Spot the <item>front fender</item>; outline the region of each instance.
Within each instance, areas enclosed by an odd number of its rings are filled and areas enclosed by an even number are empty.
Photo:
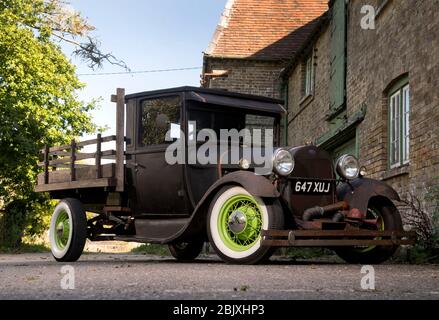
[[[217,193],[223,186],[230,185],[236,185],[241,186],[247,190],[250,194],[264,198],[276,198],[280,197],[280,193],[272,183],[265,177],[256,175],[252,172],[244,171],[237,171],[226,175],[217,181],[207,190],[202,198],[197,204],[187,225],[177,234],[173,238],[168,240],[167,242],[175,242],[189,240],[196,235],[205,234],[206,228],[206,215],[211,202]]]
[[[273,184],[266,177],[257,175],[252,172],[246,171],[237,171],[231,173],[224,176],[213,184],[207,191],[200,202],[202,202],[205,197],[211,193],[218,190],[221,187],[230,184],[240,185],[253,195],[261,197],[272,198],[276,198],[280,196],[279,192]]]
[[[378,197],[383,197],[392,200],[396,201],[400,201],[400,198],[398,194],[393,188],[386,184],[380,181],[371,179],[364,178],[360,178],[347,183],[343,183],[337,187],[337,196],[339,201],[344,201],[348,202],[350,208],[355,208],[359,209],[362,214],[366,214],[369,202],[371,198]]]

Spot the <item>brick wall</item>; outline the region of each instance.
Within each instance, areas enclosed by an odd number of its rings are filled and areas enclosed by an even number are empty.
[[[260,61],[241,59],[224,59],[211,57],[207,59],[205,66],[205,72],[208,73],[214,70],[228,70],[228,76],[219,78],[210,79],[204,86],[209,88],[224,89],[235,92],[264,96],[274,98],[281,98],[280,89],[279,75],[285,63],[273,61]]]
[[[438,183],[439,169],[439,16],[439,1],[405,0],[389,1],[376,18],[376,30],[364,30],[360,28],[361,6],[368,4],[378,6],[378,0],[357,0],[350,2],[348,26],[347,97],[348,115],[354,113],[364,103],[367,107],[366,119],[359,126],[359,148],[361,161],[366,164],[373,177],[385,180],[394,187],[403,195],[408,191],[413,191],[422,196],[431,185]],[[394,79],[408,72],[411,99],[410,128],[410,165],[402,169],[388,170],[388,143],[387,139],[388,119],[388,105],[386,89]]]
[[[313,95],[307,98],[303,96],[302,84],[303,78],[303,61],[299,60],[288,80],[288,109],[289,115],[288,144],[292,146],[304,145],[307,142],[314,142],[316,138],[322,136],[328,129],[328,123],[325,119],[329,109],[329,94],[330,58],[328,54],[329,46],[329,29],[327,28],[321,34],[313,46],[314,64],[314,91]]]
[[[361,163],[366,166],[370,177],[383,180],[391,185],[404,197],[408,191],[414,192],[422,197],[430,186],[439,183],[439,8],[439,1],[403,0],[394,1],[362,0],[348,1],[347,58],[346,119],[349,119],[362,108],[366,107],[365,119],[359,124],[357,132],[358,149]],[[330,123],[324,119],[329,111],[330,36],[330,26],[318,36],[314,46],[316,50],[315,83],[314,96],[303,102],[301,92],[302,80],[301,63],[296,65],[289,76],[289,145],[300,145],[307,141],[315,141],[329,130]],[[411,109],[410,118],[410,164],[402,168],[388,170],[388,96],[386,90],[396,78],[408,73],[410,88]],[[360,22],[362,17],[361,11],[362,5],[372,5],[379,8],[378,2],[386,4],[376,17],[376,30],[361,30]]]

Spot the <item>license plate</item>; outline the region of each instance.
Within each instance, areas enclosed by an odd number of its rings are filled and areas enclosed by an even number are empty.
[[[293,193],[298,194],[330,194],[332,190],[332,188],[333,182],[329,181],[320,181],[298,180],[294,180],[292,183],[292,189]]]

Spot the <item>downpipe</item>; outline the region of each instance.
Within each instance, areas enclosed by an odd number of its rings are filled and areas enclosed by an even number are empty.
[[[348,203],[344,201],[342,201],[334,204],[322,207],[318,206],[310,208],[305,210],[302,217],[303,221],[310,221],[321,218],[327,213],[335,212],[336,211],[343,211],[348,209],[349,207]],[[339,222],[343,220],[344,219],[344,215],[342,213],[338,212],[334,215],[333,220],[335,222]]]

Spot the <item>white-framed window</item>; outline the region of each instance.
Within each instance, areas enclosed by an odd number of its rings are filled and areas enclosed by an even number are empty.
[[[410,136],[409,138],[410,130],[410,90],[409,85],[408,85],[403,88],[402,92],[403,92],[402,98],[403,98],[402,102],[403,129],[403,135],[402,137],[404,145],[402,150],[403,154],[403,155],[402,159],[404,164],[408,163],[409,161],[410,145]]]
[[[396,90],[390,97],[389,101],[389,154],[390,168],[395,168],[403,165],[409,163],[410,145],[410,99],[410,87],[408,84]]]
[[[314,64],[312,55],[310,55],[306,60],[303,65],[304,70],[303,75],[303,93],[304,97],[306,97],[312,95],[314,90]]]

